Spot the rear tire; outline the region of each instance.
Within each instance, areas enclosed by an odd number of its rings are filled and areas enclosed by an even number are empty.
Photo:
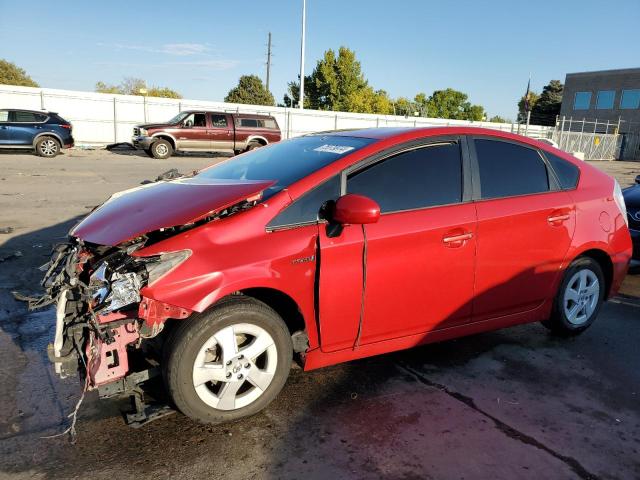
[[[575,260],[566,270],[553,304],[552,312],[550,318],[541,323],[554,333],[563,336],[574,336],[586,330],[595,320],[603,303],[606,286],[602,269],[596,261],[588,257],[582,257]]]
[[[60,152],[61,147],[60,144],[56,138],[51,136],[44,136],[39,138],[36,144],[35,149],[37,154],[42,157],[51,158],[57,156]]]
[[[267,406],[283,388],[291,368],[293,353],[291,337],[286,325],[275,311],[263,303],[249,298],[239,297],[226,300],[205,313],[194,315],[177,327],[165,349],[163,372],[168,391],[176,407],[184,414],[202,423],[222,423],[255,414]]]
[[[149,157],[154,158],[154,156],[151,149],[150,148],[148,149],[144,149],[144,151]]]
[[[262,144],[256,141],[251,141],[246,148],[246,152],[254,150],[263,146]]]
[[[162,139],[157,139],[151,146],[151,153],[154,158],[159,159],[166,159],[170,157],[173,153],[173,148],[170,142],[166,140]]]

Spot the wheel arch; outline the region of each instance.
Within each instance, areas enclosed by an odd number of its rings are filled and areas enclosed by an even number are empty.
[[[37,143],[42,137],[46,137],[49,136],[54,138],[57,140],[61,147],[65,145],[62,139],[57,133],[53,132],[44,132],[37,134],[34,138],[32,144],[35,149]]]
[[[301,330],[306,330],[307,328],[303,313],[298,304],[290,295],[278,289],[267,287],[251,287],[231,293],[222,297],[209,307],[211,308],[235,296],[244,296],[255,299],[271,307],[284,321],[291,334]]]
[[[257,135],[253,135],[248,137],[246,141],[247,145],[252,142],[256,142],[261,144],[261,145],[265,146],[269,144],[269,142],[265,137]]]
[[[597,262],[601,268],[605,279],[605,299],[609,298],[610,293],[613,282],[614,267],[613,262],[609,254],[604,250],[597,248],[592,248],[582,252],[574,258],[574,261],[579,258],[589,258]]]
[[[175,138],[171,135],[163,132],[164,133],[157,133],[152,135],[151,138],[156,139],[163,139],[167,141],[171,144],[175,152],[176,148],[176,142]]]

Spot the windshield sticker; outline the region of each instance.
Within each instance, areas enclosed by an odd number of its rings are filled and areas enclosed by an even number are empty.
[[[314,151],[330,153],[339,154],[343,154],[349,151],[354,150],[354,147],[349,146],[335,145],[324,144],[324,145],[318,147],[314,149]]]

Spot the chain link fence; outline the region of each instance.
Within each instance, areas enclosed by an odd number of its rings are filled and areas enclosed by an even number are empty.
[[[621,143],[620,128],[620,122],[614,123],[609,121],[587,120],[577,120],[563,116],[558,118],[554,129],[550,138],[557,144],[559,149],[569,152],[586,160],[613,160],[619,157]]]

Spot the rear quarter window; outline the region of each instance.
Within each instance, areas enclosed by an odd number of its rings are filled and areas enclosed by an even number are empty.
[[[580,172],[578,167],[563,159],[555,155],[545,151],[544,154],[558,178],[560,185],[562,189],[571,189],[576,188],[579,178]]]
[[[239,125],[242,127],[254,128],[258,128],[259,124],[257,123],[260,122],[256,119],[241,118],[240,120],[239,118]]]

